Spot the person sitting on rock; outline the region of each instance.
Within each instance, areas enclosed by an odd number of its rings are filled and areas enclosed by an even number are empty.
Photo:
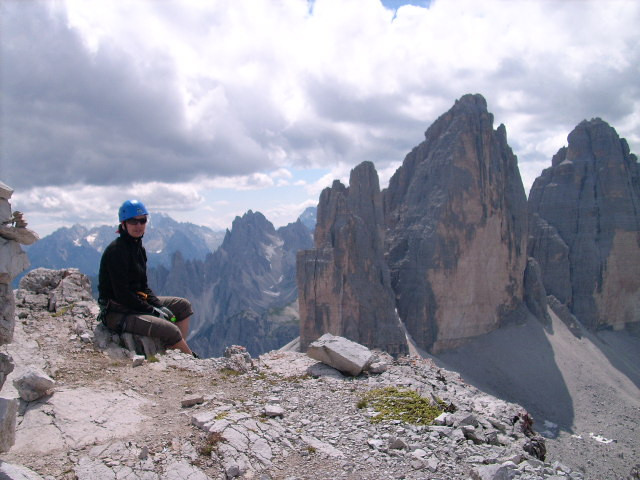
[[[119,333],[126,332],[160,339],[168,349],[177,349],[187,354],[197,357],[186,342],[190,318],[193,313],[190,301],[180,297],[157,297],[148,286],[146,266],[147,262],[146,251],[142,244],[149,213],[144,204],[137,200],[127,200],[121,206],[118,214],[119,218],[118,237],[107,246],[101,258],[99,272],[99,302],[101,311],[99,319],[110,329]]]

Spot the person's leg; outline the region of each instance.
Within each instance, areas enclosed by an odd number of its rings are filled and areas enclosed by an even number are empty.
[[[176,348],[186,353],[193,354],[193,353],[186,341],[188,335],[190,323],[190,319],[193,314],[193,311],[190,302],[186,299],[181,297],[162,296],[158,297],[162,304],[164,306],[172,311],[178,320],[175,324],[181,332],[182,342],[178,342],[176,345],[168,348]]]
[[[184,353],[189,355],[193,355],[192,351],[189,347],[184,339],[181,339],[179,342],[173,345],[169,346],[166,347],[169,349],[177,349]]]
[[[176,324],[180,330],[183,339],[186,339],[188,335],[189,329],[190,317],[188,317],[181,321],[178,321]]]
[[[168,349],[177,349],[192,356],[192,352],[182,337],[182,333],[177,324],[168,321],[161,318],[149,315],[135,315],[127,315],[123,327],[123,331],[135,334],[157,338],[164,342]]]

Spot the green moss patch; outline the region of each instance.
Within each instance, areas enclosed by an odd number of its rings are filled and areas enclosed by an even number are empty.
[[[399,420],[405,423],[419,425],[428,425],[443,412],[441,405],[432,405],[429,400],[420,396],[417,392],[410,390],[399,389],[395,387],[387,387],[369,391],[357,402],[357,408],[370,408],[379,413],[370,419],[372,423],[379,423],[383,421]]]

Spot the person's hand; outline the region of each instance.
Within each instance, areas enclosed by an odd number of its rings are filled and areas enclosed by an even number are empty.
[[[176,322],[176,318],[174,314],[167,308],[163,306],[164,307],[153,307],[154,311],[154,314],[159,317],[172,322]]]

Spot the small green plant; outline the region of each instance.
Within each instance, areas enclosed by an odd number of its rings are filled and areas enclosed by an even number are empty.
[[[52,314],[52,317],[59,317],[67,313],[68,312],[70,313],[74,307],[75,306],[75,302],[61,308],[56,312]]]
[[[359,409],[370,407],[379,413],[370,419],[372,423],[379,423],[386,420],[399,420],[409,424],[424,425],[428,425],[444,411],[441,405],[432,405],[429,400],[420,396],[417,392],[410,390],[402,390],[395,387],[387,387],[369,391],[358,401],[357,406]]]
[[[309,454],[315,454],[317,451],[318,450],[314,447],[310,445],[307,448],[307,452],[308,450]]]
[[[225,418],[229,415],[229,413],[228,411],[224,411],[219,413],[215,416],[215,420],[221,420]]]
[[[204,444],[199,447],[198,451],[201,455],[210,457],[213,452],[217,450],[219,443],[226,440],[221,433],[217,432],[209,433],[205,440]]]
[[[267,376],[265,372],[259,371],[255,376],[257,380],[266,380],[267,378]]]
[[[236,377],[241,375],[241,373],[237,371],[227,367],[223,367],[220,371],[221,374],[226,377]]]
[[[147,361],[150,363],[154,363],[159,362],[159,360],[156,355],[149,355],[151,356],[147,357]]]

